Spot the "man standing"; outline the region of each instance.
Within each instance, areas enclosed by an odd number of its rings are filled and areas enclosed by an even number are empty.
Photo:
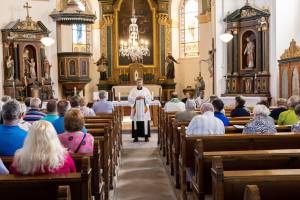
[[[134,142],[138,142],[138,137],[145,137],[145,142],[149,142],[148,138],[150,137],[150,120],[151,120],[149,104],[151,101],[151,96],[150,92],[147,88],[143,87],[143,80],[139,77],[136,82],[137,83],[137,87],[133,88],[130,92],[128,98],[128,100],[131,105],[131,109],[132,131],[132,137],[134,138]]]

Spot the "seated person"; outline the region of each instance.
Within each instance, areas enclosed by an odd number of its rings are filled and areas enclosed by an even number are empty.
[[[210,101],[210,97],[205,97],[204,94],[205,96],[205,92],[203,91],[201,91],[199,95],[196,99],[195,102],[196,100],[196,107],[199,108],[200,108],[203,103],[209,103]]]
[[[50,100],[49,100],[46,107],[47,111],[47,115],[42,119],[49,122],[52,122],[57,119],[59,118],[57,114],[57,104],[56,100],[52,99]]]
[[[275,124],[274,119],[269,116],[270,112],[268,108],[264,105],[256,105],[253,110],[254,118],[247,124],[245,126],[243,133],[251,134],[256,133],[275,133],[277,132]]]
[[[185,106],[186,110],[181,112],[177,112],[175,116],[176,121],[191,121],[193,117],[197,115],[196,111],[195,113],[196,105],[196,104],[194,100],[188,99],[185,104]]]
[[[74,96],[70,97],[70,104],[71,108],[78,108],[79,110],[80,106],[80,97],[76,95],[77,96]]]
[[[95,116],[95,114],[94,110],[88,107],[87,106],[86,100],[85,99],[81,97],[80,100],[80,110],[84,116]]]
[[[3,156],[12,156],[14,155],[16,150],[22,147],[25,139],[27,135],[27,132],[19,127],[18,122],[19,124],[20,111],[20,107],[19,103],[15,100],[10,100],[10,101],[4,104],[2,108],[3,125],[0,125],[0,155]]]
[[[300,121],[296,124],[292,125],[291,131],[292,130],[294,132],[300,132]],[[295,108],[295,112],[299,119],[300,119],[300,104],[298,104]]]
[[[231,111],[230,116],[233,117],[237,117],[250,116],[250,112],[248,110],[245,106],[245,100],[240,96],[238,96],[235,98],[236,102],[236,107]]]
[[[214,116],[214,108],[212,104],[210,103],[205,103],[201,105],[200,112],[203,114],[194,117],[187,128],[187,132],[186,130],[187,135],[222,135],[226,132],[225,131],[224,125],[222,121]]]
[[[279,116],[282,112],[287,111],[287,100],[285,99],[281,98],[277,100],[277,108],[273,109],[270,114],[271,117],[276,121],[278,120]]]
[[[214,111],[214,116],[221,120],[223,122],[224,126],[228,126],[230,125],[229,120],[224,114],[222,111],[224,110],[224,104],[222,100],[220,99],[216,99],[212,101],[212,105],[214,106],[215,113]]]
[[[24,101],[24,102],[26,106],[26,111],[27,113],[30,109],[30,104],[32,97],[26,97]]]
[[[57,133],[57,134],[61,134],[65,132],[64,125],[64,117],[65,113],[69,110],[69,102],[66,100],[60,100],[57,104],[57,111],[59,116],[60,117],[52,122],[52,123]],[[87,131],[84,127],[82,131],[86,133]]]
[[[0,160],[0,175],[7,174],[9,174],[9,172],[3,163],[1,159]]]
[[[93,152],[93,148],[94,140],[93,136],[87,133],[82,132],[83,126],[84,128],[84,117],[80,110],[76,109],[72,109],[67,112],[66,112],[64,120],[65,122],[64,126],[66,132],[62,134],[59,135],[59,138],[62,144],[69,152],[74,153],[91,153]]]
[[[11,97],[6,95],[5,95],[1,98],[0,103],[0,113],[1,113],[2,108],[5,103],[11,100]],[[0,114],[0,123],[1,124],[3,124],[3,120]]]
[[[185,105],[179,98],[178,100],[178,96],[176,92],[173,92],[171,95],[171,100],[166,103],[164,109],[165,107],[165,112],[180,112],[185,111]]]
[[[299,119],[297,115],[296,114],[294,109],[296,105],[300,102],[300,100],[299,96],[295,95],[289,98],[287,103],[288,109],[287,111],[282,112],[279,116],[277,123],[279,125],[293,125],[297,123],[298,123]]]
[[[27,112],[23,118],[23,120],[24,120],[32,124],[32,123],[41,119],[45,117],[46,115],[40,111],[41,101],[39,98],[32,98],[30,103],[30,107],[31,107],[28,112]]]
[[[270,107],[269,104],[268,100],[261,100],[256,104],[261,105],[265,105],[268,109]]]
[[[107,96],[107,92],[102,90],[100,91],[99,92],[99,101],[98,101],[94,103],[92,108],[96,114],[99,113],[112,113],[114,109],[113,104],[111,101],[107,101],[108,97]]]
[[[23,119],[24,115],[25,117],[26,111],[26,105],[21,103],[19,103],[20,107],[20,115],[19,124],[18,122],[19,127],[27,132],[28,132],[29,128],[33,125],[32,124],[24,120]]]
[[[14,157],[13,162],[10,168],[10,172],[14,174],[27,175],[50,174],[63,174],[67,173],[76,172],[74,161],[70,155],[60,142],[56,132],[54,128],[51,123],[43,120],[35,122],[30,130],[22,148],[17,151]]]
[[[185,94],[185,98],[183,99],[182,100],[183,103],[186,103],[187,100],[191,99],[191,96],[189,92],[186,92]]]

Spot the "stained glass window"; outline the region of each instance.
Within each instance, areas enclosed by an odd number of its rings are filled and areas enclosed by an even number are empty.
[[[200,38],[199,33],[200,35],[199,25],[198,14],[199,16],[198,0],[183,0],[182,3],[180,10],[180,17],[179,15],[180,23],[180,41],[181,57],[195,57],[199,56],[199,40]]]

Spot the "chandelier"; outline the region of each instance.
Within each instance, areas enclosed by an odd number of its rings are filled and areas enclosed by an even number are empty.
[[[131,23],[129,26],[129,36],[128,41],[121,40],[120,43],[120,47],[119,52],[122,57],[129,57],[127,58],[133,62],[143,62],[143,56],[150,56],[149,43],[149,41],[145,40],[139,38],[139,31],[137,23],[137,18],[135,15],[134,0],[132,0],[132,15],[131,20],[130,18]]]

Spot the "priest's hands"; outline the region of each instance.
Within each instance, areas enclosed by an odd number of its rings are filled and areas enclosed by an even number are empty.
[[[143,96],[138,96],[137,95],[136,100],[141,100],[146,98]]]

